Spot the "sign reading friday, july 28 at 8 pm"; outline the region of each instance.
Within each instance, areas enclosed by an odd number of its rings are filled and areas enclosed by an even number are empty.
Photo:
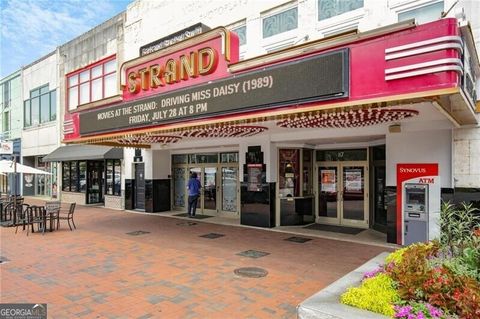
[[[114,106],[86,112],[80,114],[80,131],[82,135],[163,124],[191,118],[201,118],[221,114],[231,114],[259,108],[263,109],[277,106],[348,97],[349,74],[348,59],[348,49],[343,49],[310,58],[279,65],[259,71],[247,73],[211,83],[188,88]]]

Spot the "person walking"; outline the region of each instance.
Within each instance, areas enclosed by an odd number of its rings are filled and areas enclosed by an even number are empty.
[[[197,178],[197,173],[193,172],[191,175],[187,185],[188,193],[189,191],[188,202],[188,217],[195,217],[197,203],[200,195],[201,184],[199,180]]]

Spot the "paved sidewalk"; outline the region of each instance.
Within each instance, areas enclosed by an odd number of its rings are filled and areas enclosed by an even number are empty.
[[[193,220],[143,215],[92,207],[77,207],[76,218],[77,230],[71,232],[65,222],[60,230],[45,234],[35,233],[28,236],[20,229],[15,236],[15,228],[1,228],[1,255],[10,261],[0,264],[1,287],[1,303],[48,303],[48,318],[295,318],[295,308],[303,300],[381,252],[386,248],[318,238],[302,243],[285,241],[291,234],[230,226],[216,225],[195,220],[196,225],[186,226]],[[235,275],[234,270],[240,267],[261,267],[269,272],[264,278],[246,278]],[[236,255],[247,250],[255,250],[270,253],[257,259]],[[226,235],[212,240],[198,236],[215,233]],[[150,233],[132,236],[126,233],[140,230]]]

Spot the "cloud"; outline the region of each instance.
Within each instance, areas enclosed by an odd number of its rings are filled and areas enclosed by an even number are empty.
[[[21,0],[2,0],[0,17],[1,23],[1,57],[0,72],[2,77],[7,75],[19,69],[22,65],[26,65],[54,50],[58,46],[65,43],[105,21],[122,11],[131,0]]]

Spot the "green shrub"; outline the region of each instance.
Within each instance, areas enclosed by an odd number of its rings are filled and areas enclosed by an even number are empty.
[[[448,202],[447,203],[443,202],[441,207],[440,220],[440,226],[441,232],[440,237],[440,241],[443,247],[447,248],[454,257],[462,255],[465,248],[470,247],[474,238],[474,231],[476,228],[480,228],[480,217],[475,215],[476,208],[474,208],[472,204],[468,204],[462,203],[458,208]]]
[[[360,287],[349,288],[341,297],[341,302],[344,304],[378,313],[392,317],[395,313],[393,305],[401,300],[395,288],[395,283],[387,274],[380,274],[372,278],[366,279],[362,283]]]

